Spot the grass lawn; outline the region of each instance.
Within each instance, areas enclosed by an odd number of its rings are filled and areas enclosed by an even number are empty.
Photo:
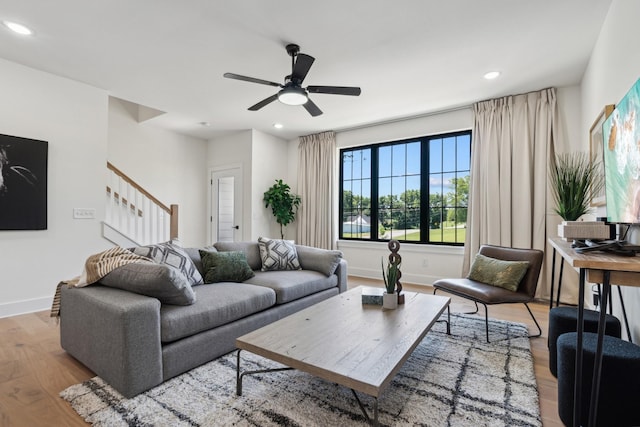
[[[433,229],[429,230],[429,240],[433,242],[449,242],[456,243],[456,230],[457,232],[457,238],[459,243],[464,243],[466,234],[466,228],[445,228],[443,229]],[[411,241],[419,241],[420,234],[418,230],[411,232],[407,232],[406,240]]]
[[[466,228],[446,227],[442,229],[433,229],[429,230],[429,240],[432,242],[447,242],[456,243],[456,233],[457,235],[457,243],[464,243],[466,234]],[[419,241],[420,235],[419,230],[407,230],[406,239],[404,235],[400,236],[396,235],[395,237],[401,240],[412,241]],[[344,233],[344,238],[353,238],[370,239],[370,233],[352,234]]]

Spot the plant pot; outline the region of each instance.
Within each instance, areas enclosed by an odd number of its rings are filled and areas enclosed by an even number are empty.
[[[398,304],[398,297],[396,293],[392,293],[390,294],[385,292],[383,295],[383,308],[390,309],[396,309]]]

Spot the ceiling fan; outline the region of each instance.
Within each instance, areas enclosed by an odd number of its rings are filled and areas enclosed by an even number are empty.
[[[360,87],[324,86],[312,86],[302,87],[302,84],[312,65],[315,59],[308,55],[299,52],[300,50],[299,46],[295,44],[287,44],[286,49],[292,60],[292,70],[291,74],[285,77],[283,85],[278,83],[231,73],[225,73],[223,77],[282,88],[279,92],[267,98],[248,108],[250,111],[256,111],[276,100],[288,105],[301,105],[314,117],[322,114],[322,112],[314,102],[308,96],[309,93],[331,94],[342,95],[359,96],[361,92]]]

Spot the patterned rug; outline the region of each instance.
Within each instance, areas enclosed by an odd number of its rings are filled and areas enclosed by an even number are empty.
[[[379,400],[379,421],[382,426],[541,426],[538,395],[527,329],[523,324],[490,320],[491,337],[497,342],[486,344],[483,318],[452,314],[451,336],[446,335],[444,323],[437,323],[415,350]],[[234,352],[186,373],[131,399],[126,399],[97,377],[62,391],[61,395],[88,422],[96,426],[345,426],[368,425],[350,390],[297,371],[287,371],[248,376],[243,380],[243,397],[236,396],[236,362]],[[252,370],[279,366],[275,362],[242,351],[243,369]],[[360,394],[364,404],[372,408],[372,398]]]

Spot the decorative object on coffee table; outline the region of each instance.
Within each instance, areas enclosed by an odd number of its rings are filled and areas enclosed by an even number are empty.
[[[281,238],[284,239],[284,227],[295,220],[297,210],[301,202],[301,198],[297,195],[290,192],[290,186],[286,184],[280,179],[275,181],[276,183],[265,192],[263,198],[266,208],[271,206],[272,212],[275,217],[277,222],[280,226]]]
[[[391,252],[389,256],[389,263],[396,263],[398,267],[397,272],[395,283],[395,291],[397,294],[398,304],[404,304],[405,301],[404,296],[401,292],[402,292],[402,285],[400,281],[402,274],[399,268],[402,260],[400,255],[398,254],[400,247],[400,243],[396,240],[389,240],[388,247]]]
[[[399,242],[395,240],[391,240],[388,246],[391,251],[386,269],[385,271],[384,262],[382,262],[382,272],[386,291],[383,295],[383,308],[392,309],[397,308],[398,302],[398,295],[396,292],[396,287],[399,282],[399,278],[401,277],[401,273],[400,269],[401,259],[400,255],[397,253],[399,249]]]

